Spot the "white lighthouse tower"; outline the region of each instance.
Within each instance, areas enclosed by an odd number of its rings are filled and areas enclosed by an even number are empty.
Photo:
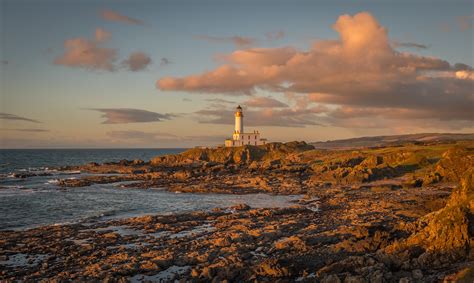
[[[260,139],[260,133],[254,130],[253,132],[245,133],[244,130],[244,123],[243,119],[244,117],[241,105],[236,108],[235,115],[235,127],[232,139],[225,140],[225,147],[233,147],[247,145],[254,145],[254,146],[266,144],[266,139]]]
[[[235,117],[235,132],[233,133],[244,133],[243,115],[241,106],[240,105],[236,108]]]

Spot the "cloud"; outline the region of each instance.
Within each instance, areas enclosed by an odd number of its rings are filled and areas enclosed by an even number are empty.
[[[146,132],[135,130],[127,130],[123,131],[110,131],[105,134],[114,140],[122,142],[131,140],[134,144],[138,143],[147,145],[156,144],[163,145],[161,144],[170,145],[174,145],[179,144],[183,146],[209,145],[216,144],[223,144],[227,137],[223,136],[213,135],[215,136],[198,135],[192,136],[180,136],[168,133],[156,132]]]
[[[143,21],[136,19],[123,15],[111,10],[102,10],[100,14],[101,18],[105,20],[114,22],[118,22],[135,25],[143,25]]]
[[[77,38],[66,40],[64,43],[65,53],[54,60],[54,64],[58,65],[62,65],[70,67],[83,68],[91,70],[97,70],[114,71],[115,69],[114,63],[117,57],[117,50],[113,48],[109,48],[101,47],[101,43],[109,37],[106,31],[97,28],[96,33],[96,40],[89,40],[85,38]]]
[[[164,66],[168,65],[172,63],[168,58],[162,57],[164,58],[161,58],[160,62],[160,66]]]
[[[279,109],[267,108],[255,110],[248,109],[244,110],[245,120],[245,125],[252,126],[268,126],[291,127],[303,127],[307,125],[321,125],[317,118],[317,115],[326,109],[323,107],[312,107],[302,110],[298,110],[286,108],[284,109]],[[222,124],[228,124],[230,125],[234,123],[234,108],[230,109],[206,109],[195,112],[195,113],[199,118],[199,123]]]
[[[183,98],[182,101],[185,102],[191,102],[192,100],[188,98]]]
[[[171,139],[173,140],[178,138],[178,136],[172,134],[164,133],[160,133],[156,132],[152,133],[140,131],[132,130],[128,130],[126,131],[111,131],[106,133],[108,137],[109,136],[113,138],[120,139],[128,139],[145,140],[166,139]]]
[[[353,15],[341,15],[333,26],[339,35],[339,40],[323,40],[314,42],[309,50],[300,51],[292,47],[242,49],[223,56],[224,63],[213,70],[184,77],[165,77],[158,80],[156,84],[157,88],[164,91],[184,91],[192,93],[203,93],[235,95],[252,95],[259,89],[273,92],[292,93],[294,106],[280,113],[292,118],[293,122],[281,121],[282,125],[301,125],[307,122],[316,124],[320,123],[335,123],[335,119],[344,119],[329,111],[324,115],[336,115],[329,119],[320,114],[308,116],[307,110],[325,105],[330,108],[347,107],[365,109],[378,109],[377,115],[388,118],[391,114],[387,109],[396,111],[401,114],[393,119],[404,119],[402,113],[410,113],[411,117],[421,117],[416,122],[422,124],[421,120],[454,121],[458,124],[474,120],[474,102],[472,68],[464,64],[451,65],[446,61],[439,58],[421,56],[411,53],[397,51],[393,48],[387,32],[370,13],[364,12]],[[216,115],[203,121],[220,123],[229,118],[221,116],[223,110],[204,109],[201,115]],[[264,109],[278,120],[277,111]]]
[[[95,34],[95,38],[97,42],[102,42],[106,41],[110,39],[112,35],[111,33],[102,28],[97,28]]]
[[[198,39],[205,40],[210,42],[223,43],[233,43],[237,48],[247,47],[255,44],[258,41],[254,38],[241,36],[221,37],[205,35],[200,35],[195,37]]]
[[[1,61],[3,65],[8,65],[9,63],[9,61],[7,60],[3,60]]]
[[[56,58],[53,63],[57,65],[62,65],[75,68],[81,68],[89,70],[115,71],[119,68],[116,64],[118,51],[116,48],[111,48],[103,47],[103,44],[111,38],[111,33],[101,28],[97,28],[95,32],[95,37],[92,41],[86,38],[77,38],[66,40],[64,43],[65,50],[64,54]],[[146,54],[142,52],[134,52],[129,55],[128,58],[122,61],[121,66],[130,71],[138,71],[143,70],[152,63],[151,58]]]
[[[281,30],[277,31],[274,31],[265,33],[265,36],[267,40],[272,41],[281,39],[285,36],[285,32]]]
[[[121,63],[129,70],[132,71],[137,71],[144,70],[147,66],[151,64],[152,61],[150,57],[146,54],[142,52],[135,52],[131,54],[130,54],[128,58]]]
[[[237,102],[230,100],[219,98],[210,98],[204,100],[211,103],[209,103],[209,108],[221,109],[225,109],[230,106],[234,108],[237,104]]]
[[[397,129],[401,132],[406,132],[410,129],[414,132],[426,131],[428,129],[449,130],[447,131],[458,130],[472,127],[472,121],[464,120],[441,119],[432,115],[429,111],[408,109],[404,108],[375,108],[367,107],[363,108],[344,106],[329,111],[322,117],[320,117],[320,121],[322,121],[326,124],[339,127],[354,128],[384,128]]]
[[[213,71],[182,78],[165,77],[157,81],[157,88],[164,90],[177,90],[201,93],[224,93],[240,95],[251,95],[259,84],[270,86],[269,82],[277,68],[279,68],[278,64],[282,64],[294,55],[294,49],[290,48],[278,48],[274,49],[262,48],[253,48],[255,49],[238,50],[222,59],[230,61],[234,64],[226,64],[219,67]],[[275,80],[273,84],[279,84]]]
[[[160,122],[165,120],[169,120],[176,116],[176,115],[168,113],[163,114],[140,109],[122,108],[92,108],[88,110],[92,110],[97,111],[102,113],[102,118],[106,118],[103,124],[119,124],[132,123],[155,122]]]
[[[254,97],[242,103],[248,107],[259,108],[283,108],[288,107],[288,105],[273,98],[269,97]]]
[[[26,132],[33,132],[31,133],[38,132],[49,132],[49,130],[45,129],[38,129],[32,128],[30,129],[26,128],[22,129],[24,128],[20,128],[18,129],[0,129],[2,131],[9,131]]]
[[[4,113],[0,113],[0,119],[3,120],[21,121],[23,121],[35,123],[41,123],[40,121],[23,117],[12,114]]]
[[[430,47],[428,46],[423,44],[412,42],[403,42],[393,41],[393,46],[396,48],[400,47],[405,48],[410,48],[423,49],[427,49]]]
[[[215,103],[230,104],[236,104],[236,102],[231,100],[219,98],[208,98],[210,99],[205,99],[206,101]]]

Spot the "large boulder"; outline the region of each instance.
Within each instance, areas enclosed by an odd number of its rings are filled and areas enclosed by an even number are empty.
[[[443,154],[441,159],[436,165],[433,173],[441,176],[444,182],[459,182],[461,178],[469,169],[474,168],[474,150],[469,148],[459,147],[455,147],[450,149]]]
[[[460,185],[451,195],[445,207],[427,215],[420,220],[420,228],[404,241],[394,243],[385,250],[396,258],[406,259],[413,258],[424,268],[435,267],[452,262],[468,258],[473,259],[474,215],[474,168],[471,168],[465,172],[464,176],[461,180]]]

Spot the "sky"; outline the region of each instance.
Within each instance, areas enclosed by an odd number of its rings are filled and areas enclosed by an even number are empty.
[[[186,147],[221,144],[233,134],[234,110],[239,103],[243,108],[246,131],[259,130],[262,136],[270,141],[322,141],[365,136],[436,132],[474,133],[474,59],[473,39],[474,1],[283,1],[173,0],[143,1],[0,0],[0,148],[95,148]]]

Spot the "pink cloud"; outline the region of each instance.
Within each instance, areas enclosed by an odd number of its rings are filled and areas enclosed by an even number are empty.
[[[254,97],[242,103],[247,107],[260,108],[283,108],[288,107],[288,105],[280,101],[270,97]]]
[[[99,42],[90,40],[83,38],[75,38],[64,41],[65,52],[62,56],[58,57],[54,60],[54,64],[67,66],[70,67],[76,67],[95,70],[99,70],[114,71],[114,63],[117,57],[117,49],[101,47]]]
[[[143,25],[143,21],[126,16],[110,10],[105,10],[101,11],[100,16],[105,20],[109,21],[127,23],[125,24]]]
[[[91,40],[84,38],[76,38],[67,40],[64,42],[65,52],[54,60],[54,64],[58,65],[62,65],[70,67],[81,68],[92,70],[97,70],[114,71],[118,69],[116,63],[118,50],[115,48],[107,48],[102,45],[112,37],[111,33],[101,28],[97,28],[95,32],[95,38]],[[142,52],[135,52],[128,55],[130,56],[122,61],[122,66],[128,70],[133,71],[137,71],[144,70],[152,61],[148,55]]]
[[[97,28],[95,34],[95,38],[97,42],[101,42],[109,40],[111,37],[112,36],[111,33],[102,28]]]

